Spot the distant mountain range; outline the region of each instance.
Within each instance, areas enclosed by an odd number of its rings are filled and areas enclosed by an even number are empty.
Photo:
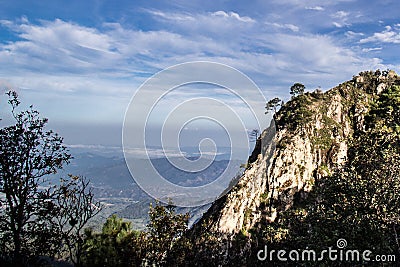
[[[109,207],[102,217],[115,213],[121,217],[130,220],[140,219],[146,222],[150,203],[155,203],[155,200],[148,195],[136,184],[129,171],[121,150],[99,146],[94,146],[86,147],[80,146],[70,148],[70,152],[74,157],[68,165],[59,173],[55,175],[55,178],[69,174],[85,176],[89,179],[96,197]],[[180,170],[170,163],[166,157],[152,157],[151,161],[155,169],[164,177],[171,182],[178,185],[192,187],[205,185],[213,181],[221,175],[228,165],[230,150],[225,148],[224,153],[220,153],[212,163],[207,168],[202,171],[193,173]],[[209,205],[193,208],[178,208],[176,212],[183,213],[190,212],[191,216],[190,224],[197,221],[208,208]],[[187,159],[192,160],[196,159],[197,148],[193,148],[185,147],[185,155],[190,155]],[[233,178],[241,171],[240,166],[243,162],[236,160],[231,161],[236,167],[233,172],[228,174]],[[153,147],[153,152],[157,149]],[[104,223],[100,221],[97,223]]]
[[[133,190],[140,190],[133,179],[128,169],[124,158],[120,155],[107,155],[99,153],[95,153],[88,151],[75,153],[71,150],[74,157],[61,173],[65,175],[69,173],[76,175],[81,175],[89,178],[94,187],[100,187],[104,189],[116,190],[124,192],[129,192]],[[228,165],[229,160],[225,159],[214,160],[206,169],[195,173],[183,171],[171,164],[167,158],[152,158],[151,161],[155,169],[165,178],[171,182],[183,186],[201,186],[209,183],[213,181],[222,174]],[[230,174],[233,178],[243,162],[233,159],[232,163],[236,166],[235,171]],[[188,157],[189,160],[195,160],[195,157]],[[123,197],[129,197],[130,195],[124,194]]]

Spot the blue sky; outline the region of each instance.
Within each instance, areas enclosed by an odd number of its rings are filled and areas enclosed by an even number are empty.
[[[267,99],[273,96],[288,98],[288,88],[295,82],[303,82],[310,91],[316,88],[328,89],[364,70],[389,68],[400,71],[400,3],[395,0],[369,1],[342,0],[336,1],[302,1],[298,0],[248,1],[87,1],[0,1],[0,89],[13,88],[18,91],[25,104],[32,104],[50,119],[50,125],[61,133],[68,144],[96,144],[119,145],[122,121],[126,107],[137,87],[154,73],[172,65],[194,60],[212,61],[227,64],[239,70],[254,80],[264,93]],[[1,104],[4,111],[4,100]]]

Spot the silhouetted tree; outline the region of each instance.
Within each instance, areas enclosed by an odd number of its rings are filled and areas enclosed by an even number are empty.
[[[102,207],[100,202],[94,200],[94,196],[90,187],[89,189],[89,181],[84,177],[69,175],[69,179],[61,179],[61,182],[56,191],[56,198],[55,202],[57,209],[57,216],[54,217],[53,221],[60,231],[63,243],[71,262],[76,266],[81,266],[81,256],[83,252],[84,239],[84,235],[83,231],[89,220],[97,214],[99,213]]]
[[[69,246],[75,242],[76,235],[71,234],[84,227],[86,223],[98,210],[100,204],[93,202],[93,194],[86,190],[88,184],[81,179],[70,178],[63,181],[60,185],[52,183],[48,175],[55,173],[70,161],[71,157],[63,143],[63,139],[51,130],[45,131],[47,119],[39,117],[39,113],[30,106],[28,110],[18,112],[17,109],[20,103],[16,92],[10,90],[8,94],[14,124],[0,129],[0,250],[2,261],[16,266],[33,265],[44,256],[52,258],[62,250],[65,245]]]

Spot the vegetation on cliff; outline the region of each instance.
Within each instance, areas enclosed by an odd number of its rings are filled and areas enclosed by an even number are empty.
[[[297,183],[298,176],[281,184],[277,193],[278,197],[273,198],[269,188],[259,196],[259,204],[256,211],[249,209],[245,209],[245,219],[255,220],[254,224],[233,235],[225,233],[223,240],[233,245],[220,243],[210,255],[224,250],[222,263],[228,263],[234,265],[264,265],[257,257],[257,253],[267,246],[272,250],[284,249],[289,250],[312,249],[318,252],[336,245],[337,240],[346,239],[348,249],[372,251],[371,258],[375,255],[393,255],[398,259],[400,250],[398,235],[400,228],[400,166],[400,78],[392,71],[364,71],[346,82],[324,93],[320,91],[301,93],[286,103],[274,116],[278,134],[284,132],[285,138],[281,138],[277,144],[278,156],[281,150],[290,149],[295,136],[310,140],[313,153],[319,157],[319,163],[309,180],[313,183],[295,190],[290,185]],[[207,228],[218,220],[218,216],[211,214],[203,220],[204,227],[198,227],[197,236],[204,234]],[[333,155],[338,153],[340,142],[344,141],[346,145],[345,157],[342,162],[333,160]],[[268,214],[272,206],[278,207],[277,217],[259,216],[257,221],[252,215],[258,211]],[[297,265],[312,266],[312,262],[280,262],[276,258],[269,264],[299,266]],[[329,266],[333,263],[326,259],[315,264]],[[301,177],[305,166],[298,166]],[[291,199],[291,204],[287,205],[288,201],[280,202],[285,198]],[[334,102],[341,108],[331,109]],[[222,233],[215,233],[216,237]],[[355,264],[347,262],[342,264]]]

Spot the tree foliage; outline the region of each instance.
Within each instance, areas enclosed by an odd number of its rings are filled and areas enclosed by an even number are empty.
[[[147,227],[148,231],[148,253],[146,259],[149,264],[162,264],[166,263],[169,251],[175,249],[174,246],[178,246],[182,244],[182,238],[188,226],[189,214],[175,214],[175,208],[172,203],[166,206],[160,205],[150,206],[149,217],[150,217],[150,221]]]
[[[50,259],[56,256],[62,257],[64,248],[69,248],[69,257],[74,260],[74,253],[80,251],[75,246],[79,231],[84,227],[88,220],[98,212],[100,204],[93,202],[93,195],[87,187],[88,183],[82,178],[71,176],[57,184],[49,178],[49,174],[54,174],[70,161],[71,157],[63,143],[63,139],[51,130],[44,130],[48,119],[40,118],[39,113],[30,106],[28,110],[18,111],[20,103],[16,92],[10,91],[8,95],[14,124],[0,129],[0,257],[3,262],[7,262],[16,266],[33,265],[37,264],[46,257]]]
[[[398,215],[400,211],[400,158],[399,135],[389,134],[372,131],[368,133],[368,137],[362,136],[355,139],[350,156],[350,160],[346,167],[336,172],[330,177],[326,177],[316,182],[316,189],[313,194],[315,202],[308,206],[308,214],[305,219],[305,224],[309,226],[307,238],[317,247],[322,247],[332,243],[339,238],[345,238],[354,249],[369,249],[375,253],[398,254],[399,249],[397,235],[400,224],[400,219]],[[303,238],[306,229],[302,229]]]
[[[145,234],[142,232],[132,230],[131,224],[130,222],[126,222],[114,215],[112,215],[104,224],[101,233],[95,233],[90,229],[85,229],[85,241],[83,246],[82,261],[83,265],[96,267],[97,266],[137,266],[141,265],[145,256],[145,249],[146,241]]]
[[[276,113],[278,106],[279,108],[282,104],[282,100],[280,98],[276,97],[270,100],[266,103],[266,110],[265,114],[269,113],[270,111],[274,111],[274,115]]]
[[[312,101],[309,95],[304,94],[292,99],[284,105],[279,111],[276,119],[276,123],[278,127],[285,127],[293,131],[298,131],[296,130],[302,129],[311,122],[315,114],[312,110]]]
[[[290,88],[290,93],[293,97],[294,96],[300,95],[304,93],[306,87],[303,84],[299,83],[294,83]]]
[[[89,181],[84,177],[69,175],[69,179],[61,179],[59,186],[57,188],[56,198],[55,203],[56,203],[57,215],[53,217],[53,222],[60,231],[60,234],[64,245],[63,247],[69,256],[70,261],[76,266],[82,266],[81,257],[83,252],[84,236],[83,232],[90,219],[100,212],[101,208],[102,208],[100,203],[94,199],[94,195],[89,187]]]
[[[370,111],[366,117],[366,125],[368,128],[377,127],[381,127],[387,129],[388,127],[391,128],[398,133],[400,133],[400,85],[392,85],[386,90],[382,94],[373,104]]]
[[[188,228],[188,224],[189,214],[177,214],[173,205],[169,205],[165,206],[158,203],[154,206],[151,204],[149,214],[150,220],[145,231],[136,231],[132,230],[130,222],[126,222],[114,215],[108,219],[104,225],[101,233],[93,233],[91,229],[86,230],[86,236],[84,242],[84,250],[82,254],[82,261],[85,266],[174,266],[177,262],[181,263],[184,255],[189,246],[188,240],[184,236]]]

